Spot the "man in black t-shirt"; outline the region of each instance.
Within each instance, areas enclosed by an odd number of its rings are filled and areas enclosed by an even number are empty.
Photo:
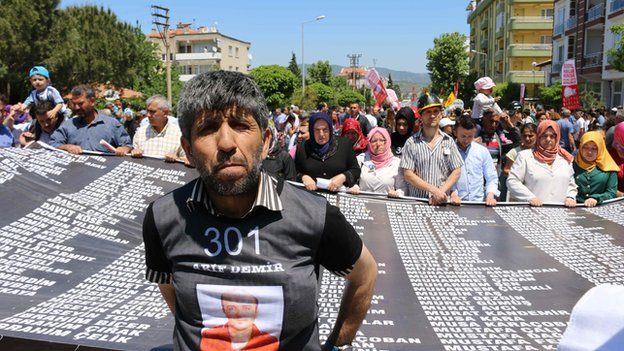
[[[240,73],[218,71],[198,75],[186,84],[178,105],[179,121],[183,136],[182,144],[187,156],[199,171],[199,178],[157,200],[149,206],[144,220],[143,233],[146,253],[147,279],[158,284],[164,298],[176,318],[173,343],[176,350],[199,350],[201,345],[212,345],[211,339],[223,338],[234,314],[226,312],[222,300],[230,291],[237,291],[246,296],[253,296],[253,325],[247,320],[246,336],[229,340],[239,349],[321,350],[317,324],[317,284],[320,266],[346,278],[348,282],[335,326],[323,349],[336,350],[335,345],[348,345],[353,339],[369,307],[377,272],[375,261],[353,228],[335,206],[330,206],[323,197],[278,180],[261,171],[261,160],[267,156],[271,134],[267,126],[268,111],[262,94],[251,78]]]

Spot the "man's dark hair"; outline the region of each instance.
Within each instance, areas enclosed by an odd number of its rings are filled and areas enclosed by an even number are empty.
[[[81,96],[83,95],[87,98],[91,99],[96,97],[96,95],[94,90],[91,86],[84,84],[76,86],[71,89],[71,94],[75,96]]]
[[[454,116],[458,118],[462,116],[463,112],[464,111],[460,108],[458,107],[453,110],[453,112]]]
[[[538,121],[540,117],[547,114],[546,113],[545,111],[540,111],[538,112],[537,112],[535,117]]]
[[[334,111],[338,111],[340,110],[340,106],[339,106],[334,105],[330,107],[329,106],[328,111],[332,112]]]
[[[474,120],[470,117],[460,117],[457,121],[455,126],[456,128],[461,127],[464,129],[468,130],[475,129],[477,126]]]
[[[319,102],[317,106],[317,110],[319,110],[319,111],[328,105],[324,102]]]
[[[44,101],[39,101],[35,103],[33,108],[31,110],[33,118],[34,117],[46,114],[48,111],[52,110],[55,106],[52,102],[47,100],[42,100]]]
[[[529,129],[534,133],[538,132],[537,131],[537,126],[533,123],[525,123],[527,124],[523,124],[520,128],[520,132],[521,134],[524,133],[525,130]]]
[[[486,108],[483,112],[482,118],[486,118],[492,117],[495,113],[495,111],[493,109],[489,108],[487,110]]]
[[[7,98],[4,94],[0,94],[0,104],[6,105],[8,103],[8,99]]]
[[[179,124],[183,135],[187,140],[191,141],[191,132],[195,119],[201,117],[208,112],[221,111],[234,107],[248,113],[251,113],[263,132],[267,128],[268,122],[267,117],[269,113],[264,96],[252,78],[239,72],[215,71],[200,74],[188,81],[181,92],[178,109]]]

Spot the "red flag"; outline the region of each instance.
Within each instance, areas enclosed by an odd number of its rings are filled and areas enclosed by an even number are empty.
[[[373,68],[367,72],[366,78],[368,82],[374,96],[376,100],[377,104],[381,105],[386,99],[388,95],[381,79],[379,75],[376,70]]]
[[[456,99],[458,97],[459,89],[459,83],[457,80],[454,85],[453,92],[453,93]]]

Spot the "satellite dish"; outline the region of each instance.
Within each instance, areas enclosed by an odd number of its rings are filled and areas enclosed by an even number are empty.
[[[251,53],[247,53],[249,54],[247,55],[249,60],[252,60],[253,58],[252,54]]]
[[[218,47],[213,46],[212,49],[212,51],[216,53],[218,49],[216,48]]]

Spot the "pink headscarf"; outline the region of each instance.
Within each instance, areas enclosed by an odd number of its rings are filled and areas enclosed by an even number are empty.
[[[613,146],[619,146],[620,148],[624,147],[624,122],[621,122],[616,125],[614,132]]]
[[[573,156],[563,148],[561,148],[559,143],[561,135],[559,124],[552,120],[545,120],[540,122],[537,128],[536,142],[533,148],[533,156],[539,161],[543,163],[552,164],[557,156],[558,154],[570,163],[573,161]],[[549,127],[556,133],[556,139],[553,148],[547,149],[540,146],[540,137],[546,132]]]
[[[369,132],[368,137],[368,148],[367,152],[376,170],[389,165],[393,161],[394,156],[391,150],[391,139],[389,134],[386,128],[376,127]],[[382,135],[386,142],[385,145],[385,151],[379,154],[374,154],[372,150],[372,146],[371,141],[373,137],[377,133]]]

